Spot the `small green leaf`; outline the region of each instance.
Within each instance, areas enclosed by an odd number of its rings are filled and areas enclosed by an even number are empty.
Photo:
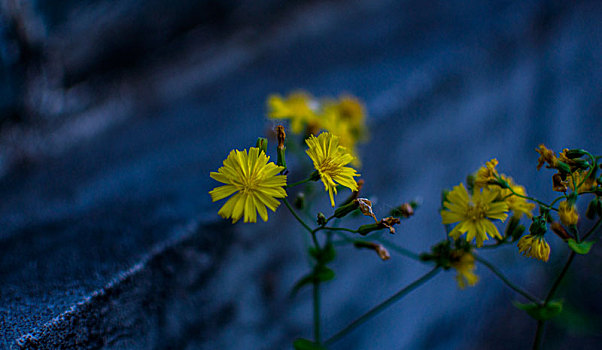
[[[550,302],[545,306],[540,305],[535,303],[529,303],[525,304],[517,302],[513,302],[514,306],[526,312],[534,319],[539,321],[543,321],[548,320],[558,315],[562,310],[562,305],[563,305],[561,300],[555,300]]]
[[[306,339],[298,338],[293,343],[294,349],[297,350],[326,350],[328,349],[320,345]]]
[[[291,291],[290,296],[293,297],[296,295],[301,288],[313,282],[314,277],[313,273],[307,275],[303,277],[298,281],[296,282]]]
[[[314,272],[315,276],[316,279],[322,282],[328,281],[334,279],[335,275],[334,271],[324,265],[317,265]]]
[[[578,243],[573,239],[569,239],[567,243],[570,248],[576,253],[584,255],[587,254],[590,250],[594,242],[592,241],[585,241]]]

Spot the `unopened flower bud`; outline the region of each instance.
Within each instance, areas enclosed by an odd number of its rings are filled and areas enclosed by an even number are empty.
[[[376,223],[378,221],[372,209],[372,205],[371,201],[365,198],[359,198],[355,200],[358,204],[359,208],[363,215],[373,217]]]
[[[278,142],[277,151],[277,165],[286,167],[285,152],[286,148],[284,144],[286,136],[283,125],[278,125],[276,128],[277,138]]]
[[[305,202],[305,197],[303,193],[301,192],[299,192],[296,197],[294,201],[294,204],[297,209],[301,210],[304,208]]]
[[[570,174],[571,172],[570,166],[561,161],[556,161],[555,166],[555,168],[559,170],[560,172],[561,173],[566,174]]]
[[[317,221],[318,225],[322,226],[326,225],[327,221],[327,219],[325,215],[321,212],[320,211],[317,215]]]
[[[587,154],[587,151],[586,151],[582,149],[576,149],[566,150],[565,148],[564,153],[567,158],[573,159],[575,158],[579,158]]]
[[[585,214],[588,219],[592,220],[596,217],[597,213],[597,208],[600,204],[598,197],[595,197],[588,205],[587,209],[586,210],[586,214]]]
[[[334,215],[337,218],[341,218],[345,216],[355,210],[359,208],[359,204],[357,200],[355,200],[347,204],[341,206],[336,209]]]
[[[567,240],[571,238],[571,237],[565,229],[560,223],[556,221],[552,223],[550,227],[552,231],[553,232],[562,239],[566,241]]]
[[[264,154],[267,154],[267,139],[262,137],[259,137],[256,142],[256,147],[260,149],[259,150],[264,152]]]

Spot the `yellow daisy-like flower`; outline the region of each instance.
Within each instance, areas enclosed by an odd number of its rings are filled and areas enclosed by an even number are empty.
[[[512,191],[509,189],[503,189],[499,188],[500,192],[501,198],[505,198],[504,200],[508,205],[509,210],[512,211],[515,216],[520,219],[524,213],[528,218],[532,218],[532,211],[535,207],[535,204],[529,202],[525,199],[516,195],[512,195]],[[507,182],[514,192],[520,195],[527,196],[526,191],[524,187],[513,182],[513,179],[502,174],[501,177],[503,180]]]
[[[292,133],[300,134],[308,124],[314,124],[318,122],[318,118],[314,104],[316,104],[310,95],[302,91],[298,91],[289,94],[285,99],[279,95],[270,95],[267,100],[268,110],[268,117],[274,119],[290,119]]]
[[[475,179],[475,187],[482,188],[493,182],[496,182],[498,174],[497,170],[495,169],[498,164],[498,160],[494,158],[487,162],[486,161],[486,165],[478,170]]]
[[[487,162],[485,166],[481,167],[477,172],[475,176],[475,187],[480,188],[485,187],[492,191],[497,191],[498,195],[497,199],[505,201],[510,211],[520,219],[524,213],[526,215],[530,218],[532,217],[532,211],[535,207],[535,204],[529,202],[524,198],[514,195],[510,189],[500,187],[499,185],[491,184],[491,182],[497,182],[498,176],[507,183],[510,188],[516,193],[520,195],[526,196],[526,191],[524,187],[514,183],[513,179],[503,174],[500,175],[495,168],[498,164],[498,160],[494,158]]]
[[[267,221],[268,217],[266,207],[275,212],[280,203],[276,198],[283,198],[288,195],[282,186],[286,186],[286,176],[277,174],[285,169],[269,161],[269,157],[258,148],[252,147],[247,151],[232,150],[217,172],[210,172],[211,178],[227,185],[217,187],[209,192],[213,201],[221,200],[233,194],[220,209],[218,214],[224,218],[232,218],[233,223],[237,222],[244,214],[244,222],[256,222],[258,212],[263,221]]]
[[[478,282],[479,278],[474,272],[476,268],[475,263],[475,259],[473,255],[469,252],[463,251],[456,251],[452,253],[452,259],[451,266],[457,271],[456,280],[458,285],[460,289],[464,289],[468,286],[474,286]]]
[[[476,243],[477,247],[481,247],[484,241],[489,239],[489,235],[502,239],[501,235],[496,227],[490,220],[494,220],[498,219],[503,221],[507,218],[508,205],[502,201],[494,201],[499,194],[486,188],[479,190],[475,190],[471,199],[463,183],[454,187],[452,191],[448,193],[447,197],[444,203],[444,208],[441,212],[442,220],[443,224],[460,223],[448,234],[455,239],[467,232],[466,240],[471,241],[476,238]]]
[[[338,136],[340,145],[347,148],[354,157],[352,164],[355,166],[360,166],[360,160],[357,154],[356,146],[357,142],[365,138],[366,131],[365,120],[365,112],[364,107],[357,98],[350,96],[343,96],[336,100],[329,100],[323,101],[322,122],[322,127],[329,132]]]
[[[575,206],[570,204],[568,201],[564,201],[559,204],[558,214],[560,219],[562,223],[566,226],[576,225],[578,221],[579,217],[577,212]]]
[[[520,239],[517,244],[520,253],[525,256],[534,258],[546,262],[549,260],[550,252],[550,247],[543,235],[535,235],[527,234]]]
[[[353,191],[358,191],[358,185],[354,178],[360,176],[354,168],[344,166],[353,161],[353,156],[349,154],[345,147],[340,146],[338,136],[325,132],[320,134],[317,138],[312,135],[305,141],[309,148],[306,152],[311,159],[330,197],[331,205],[335,207],[334,197],[337,193],[337,183],[349,188]]]
[[[597,186],[597,183],[594,177],[586,178],[589,172],[585,171],[576,171],[571,174],[567,175],[566,181],[569,188],[574,191],[574,186],[573,179],[577,186],[581,185],[577,191],[579,194],[588,191]],[[580,183],[583,182],[583,184]]]

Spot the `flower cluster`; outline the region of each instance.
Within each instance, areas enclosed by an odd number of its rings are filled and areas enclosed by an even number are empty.
[[[357,149],[357,143],[367,139],[367,129],[365,123],[366,115],[364,106],[357,98],[349,95],[343,95],[336,99],[326,98],[316,99],[306,92],[299,91],[290,93],[286,98],[279,95],[270,95],[267,100],[268,112],[268,117],[272,119],[289,120],[292,133],[318,136],[321,129],[337,136],[341,146],[345,147],[353,157],[351,161],[354,166],[360,165]]]

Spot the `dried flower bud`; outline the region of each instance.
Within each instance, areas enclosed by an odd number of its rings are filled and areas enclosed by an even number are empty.
[[[276,131],[278,143],[278,149],[284,149],[284,143],[286,138],[286,134],[283,126],[282,125],[278,125],[277,127],[276,125]]]
[[[400,212],[402,216],[408,218],[414,215],[414,211],[413,206],[409,203],[405,203],[400,206]]]
[[[553,190],[559,192],[566,192],[567,190],[567,182],[565,181],[560,173],[558,173],[553,175],[552,180],[553,178]]]
[[[359,208],[363,215],[373,217],[376,223],[378,221],[372,209],[372,205],[371,201],[365,198],[359,198],[355,200],[358,204]]]
[[[390,259],[390,255],[388,251],[383,245],[372,242],[358,241],[354,242],[354,244],[355,248],[364,248],[374,250],[383,261],[389,260]]]
[[[388,228],[391,234],[395,234],[396,232],[393,226],[393,225],[398,224],[400,223],[400,219],[392,217],[385,217],[387,218],[383,218],[379,223],[380,226]]]

